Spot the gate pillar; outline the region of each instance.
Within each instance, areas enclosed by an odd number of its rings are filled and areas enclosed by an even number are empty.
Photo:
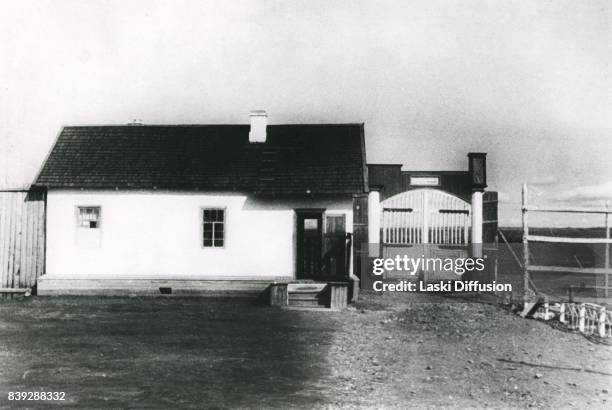
[[[472,208],[472,250],[475,257],[480,257],[482,253],[483,227],[483,192],[487,185],[486,180],[486,153],[468,153],[469,165],[469,172],[472,188],[471,200]]]
[[[381,216],[380,193],[376,190],[370,190],[368,197],[368,219],[369,249],[375,248],[378,253],[378,246],[372,246],[372,244],[380,244],[380,224]],[[378,257],[378,254],[374,256]]]
[[[483,214],[483,192],[479,191],[474,191],[471,196],[472,216],[472,243],[477,244],[482,244],[482,236]]]

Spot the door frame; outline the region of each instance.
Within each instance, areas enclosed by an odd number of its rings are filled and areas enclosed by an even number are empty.
[[[317,234],[319,243],[318,252],[319,266],[321,266],[323,245],[323,228],[325,208],[299,208],[294,210],[296,216],[295,220],[296,234],[296,254],[295,267],[296,265],[295,275],[296,279],[309,279],[316,280],[316,277],[306,277],[302,271],[304,254],[303,253],[304,230],[303,221],[305,219],[317,219],[318,221]]]

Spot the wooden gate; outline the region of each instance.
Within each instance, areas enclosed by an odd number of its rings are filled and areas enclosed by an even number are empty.
[[[453,195],[434,189],[418,189],[401,193],[382,201],[381,239],[384,258],[393,258],[407,256],[414,259],[427,259],[464,258],[468,256],[468,246],[470,238],[471,213],[471,205],[465,201]],[[457,274],[443,270],[439,267],[432,267],[428,265],[418,272],[418,278],[426,282],[432,282],[462,279]],[[386,279],[409,279],[404,271],[386,272]]]
[[[471,220],[470,215],[471,207],[469,203],[453,195],[435,189],[418,189],[401,193],[387,199],[382,202],[381,236],[383,245],[422,244],[468,244]]]

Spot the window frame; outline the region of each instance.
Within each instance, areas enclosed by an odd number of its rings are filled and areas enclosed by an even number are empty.
[[[76,225],[77,229],[96,230],[101,232],[102,226],[102,205],[76,205],[75,213],[76,215]],[[81,209],[86,209],[89,208],[98,208],[98,218],[97,223],[98,223],[96,228],[82,226],[81,221]]]
[[[199,241],[201,249],[214,250],[221,250],[227,248],[227,207],[213,206],[202,206],[199,211],[200,215],[199,219],[200,221],[200,237]],[[213,234],[212,241],[213,245],[207,247],[204,243],[204,211],[208,210],[223,211],[223,246],[215,246],[214,243],[215,239]]]
[[[343,212],[328,212],[330,211],[324,213],[323,218],[323,237],[334,236],[341,236],[335,232],[329,232],[328,228],[327,219],[328,217],[335,218],[342,218],[344,231],[344,236],[346,236],[347,230],[347,214]]]

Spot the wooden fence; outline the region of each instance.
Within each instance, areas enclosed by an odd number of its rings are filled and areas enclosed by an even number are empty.
[[[523,262],[524,274],[525,296],[527,298],[534,295],[528,295],[528,289],[530,289],[530,280],[529,275],[533,272],[550,272],[584,274],[602,275],[604,282],[603,286],[600,286],[604,292],[605,298],[609,297],[610,286],[609,281],[609,277],[612,273],[612,269],[610,265],[610,245],[612,241],[610,237],[611,221],[610,215],[612,212],[608,205],[606,208],[564,207],[540,206],[529,205],[527,199],[527,185],[523,185],[522,215],[523,236],[522,240],[523,244],[524,258]],[[604,215],[605,237],[600,238],[594,237],[564,237],[556,236],[536,235],[530,234],[528,214],[531,212],[544,213],[575,213],[595,215]],[[603,267],[582,267],[554,266],[534,264],[531,263],[529,246],[529,242],[567,244],[605,244],[605,259]],[[571,286],[569,289],[571,297]]]
[[[544,318],[549,319],[548,304],[549,296],[536,289],[531,277],[532,272],[546,272],[562,274],[595,275],[603,278],[603,286],[596,285],[591,287],[596,290],[603,290],[605,299],[608,303],[611,290],[609,280],[612,270],[610,263],[610,246],[612,242],[610,235],[612,211],[609,206],[602,208],[538,206],[528,204],[528,196],[527,185],[523,185],[522,196],[523,255],[524,289],[524,299],[525,305],[522,315],[526,316],[532,312],[543,302],[545,307]],[[528,213],[574,213],[594,215],[600,215],[604,217],[605,232],[604,237],[579,237],[536,235],[530,234]],[[604,244],[604,261],[602,267],[577,267],[546,265],[531,263],[529,243],[541,243],[572,244]],[[574,303],[572,290],[575,285],[568,285],[568,301],[561,300],[557,304],[559,308],[559,320],[570,328],[578,330],[586,335],[597,334],[601,337],[612,337],[612,320],[611,313],[603,306],[592,303]],[[587,288],[583,285],[581,289]]]
[[[0,195],[0,294],[27,293],[35,286],[38,277],[44,273],[45,265],[45,215],[46,195],[44,191],[12,190],[1,190]]]

